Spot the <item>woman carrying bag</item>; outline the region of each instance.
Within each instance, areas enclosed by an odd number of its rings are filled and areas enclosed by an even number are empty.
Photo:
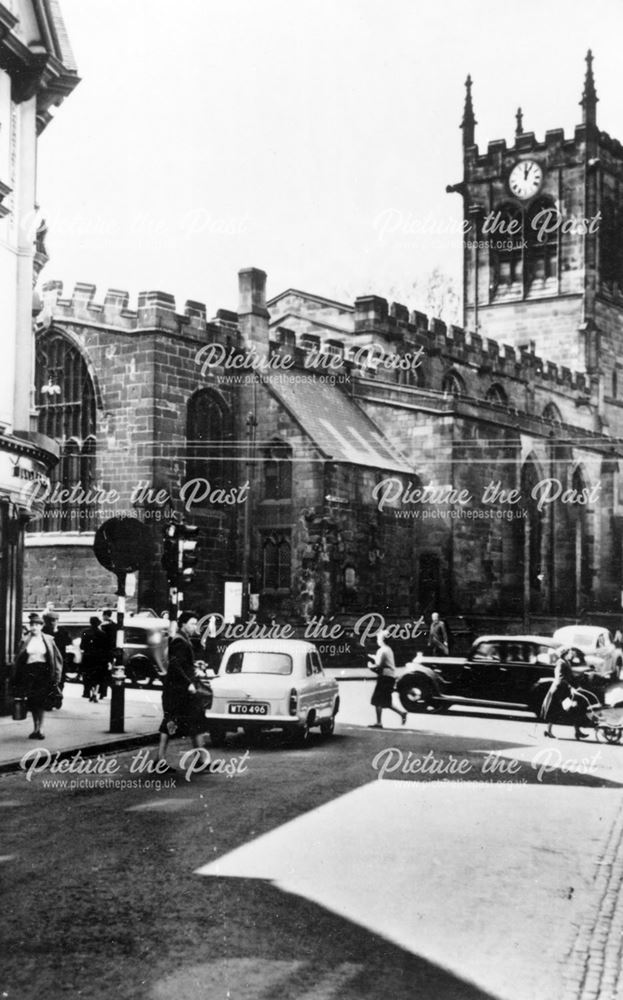
[[[560,716],[566,714],[569,720],[567,724],[574,726],[576,739],[586,739],[589,735],[583,732],[575,720],[581,711],[578,707],[574,698],[576,681],[571,665],[574,657],[574,649],[566,648],[560,650],[552,683],[544,699],[541,712],[542,718],[547,724],[544,736],[550,738],[555,738],[552,731],[552,727],[555,722],[565,725],[565,721],[560,722]]]
[[[26,698],[26,706],[33,716],[34,729],[28,738],[40,740],[45,739],[41,729],[45,711],[61,707],[62,702],[61,685],[63,663],[61,655],[53,639],[42,632],[43,620],[40,615],[34,613],[29,616],[29,631],[20,645],[15,662],[14,685],[16,693]]]

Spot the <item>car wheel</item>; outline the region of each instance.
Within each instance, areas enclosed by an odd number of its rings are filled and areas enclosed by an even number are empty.
[[[311,731],[307,720],[295,728],[292,733],[292,742],[299,747],[305,747],[309,744]]]
[[[621,730],[617,728],[605,727],[599,727],[598,731],[599,735],[606,743],[617,744],[621,741]]]
[[[418,712],[425,711],[432,702],[434,693],[433,684],[426,676],[418,674],[413,674],[403,679],[398,692],[403,708],[408,712]]]
[[[331,718],[323,720],[320,724],[320,731],[323,737],[330,737],[333,735],[335,728],[335,716],[331,716]]]

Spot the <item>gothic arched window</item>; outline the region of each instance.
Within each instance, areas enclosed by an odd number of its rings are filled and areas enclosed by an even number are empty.
[[[535,200],[530,206],[526,214],[524,230],[524,237],[527,245],[526,252],[526,264],[525,269],[527,286],[536,281],[544,282],[551,278],[555,278],[557,273],[558,237],[558,212],[551,198],[542,197]]]
[[[499,383],[494,383],[488,389],[485,397],[487,401],[503,405],[506,405],[508,401],[507,395],[503,387]]]
[[[264,452],[264,500],[287,500],[291,498],[292,492],[292,451],[287,445],[277,441],[270,445]]]
[[[208,481],[212,488],[221,488],[228,484],[229,472],[227,458],[227,442],[231,440],[231,419],[229,410],[224,401],[213,391],[208,389],[198,391],[190,398],[187,408],[187,451],[186,480],[201,478]]]
[[[523,280],[523,255],[522,246],[524,221],[522,208],[510,203],[501,205],[496,210],[494,224],[490,233],[486,237],[491,240],[490,261],[492,272],[492,284],[494,288],[515,286],[520,287]]]
[[[617,208],[613,197],[605,197],[602,203],[599,230],[600,275],[602,284],[612,293],[623,290],[623,213]]]
[[[562,416],[558,408],[555,403],[551,402],[545,406],[543,413],[543,418],[553,423],[562,423]]]
[[[94,486],[96,481],[96,406],[94,385],[81,352],[61,333],[54,331],[39,338],[37,345],[35,377],[39,432],[57,440],[61,451],[60,461],[51,474],[51,485],[75,491],[76,499],[69,502],[48,504],[42,522],[37,526],[45,531],[71,530],[92,530],[94,526],[88,519],[88,503],[81,496]]]
[[[262,557],[262,577],[264,590],[279,590],[290,589],[291,579],[291,547],[289,537],[284,535],[271,535],[264,538]]]
[[[454,396],[460,396],[465,394],[465,387],[462,378],[454,371],[450,371],[444,376],[442,384],[442,391],[446,394]]]

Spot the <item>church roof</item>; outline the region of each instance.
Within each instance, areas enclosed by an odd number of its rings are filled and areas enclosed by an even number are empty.
[[[414,470],[405,457],[391,444],[372,420],[337,386],[331,383],[329,374],[291,371],[287,373],[272,374],[265,377],[263,381],[286,408],[322,453],[325,459],[368,467],[401,472],[410,475],[414,475]]]

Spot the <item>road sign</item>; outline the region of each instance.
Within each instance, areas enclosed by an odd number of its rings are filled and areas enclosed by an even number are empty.
[[[153,547],[150,530],[133,516],[109,518],[97,529],[93,547],[96,558],[105,569],[118,575],[135,572],[148,564],[153,557]]]

